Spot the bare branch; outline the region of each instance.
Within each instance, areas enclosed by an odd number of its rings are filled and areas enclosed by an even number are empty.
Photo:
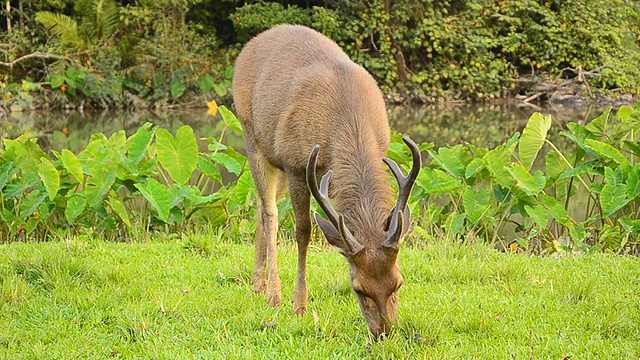
[[[36,50],[36,52],[22,56],[12,61],[8,62],[0,62],[0,65],[7,67],[12,68],[18,63],[32,58],[51,59],[57,59],[62,60],[73,61],[66,56],[48,53],[44,53]]]

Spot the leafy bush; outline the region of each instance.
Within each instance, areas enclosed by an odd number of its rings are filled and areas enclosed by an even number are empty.
[[[54,153],[56,160],[52,162],[34,140],[21,136],[14,140],[4,139],[0,155],[0,242],[21,239],[42,239],[67,233],[103,232],[109,237],[128,239],[149,230],[160,229],[175,231],[199,224],[222,225],[243,214],[242,210],[235,212],[236,208],[251,208],[247,205],[253,190],[245,157],[215,139],[208,139],[210,152],[200,153],[193,131],[188,125],[178,128],[175,138],[167,129],[153,127],[148,123],[131,136],[126,138],[124,131],[115,132],[109,139],[99,133],[93,135],[89,144],[77,155],[66,149]],[[228,127],[235,132],[242,131],[234,115],[223,107],[219,108]],[[219,167],[238,176],[238,181],[223,182]]]
[[[573,147],[563,149],[550,139],[551,117],[537,113],[531,116],[524,130],[492,149],[463,144],[435,149],[431,143],[419,144],[421,151],[428,153],[431,160],[420,172],[409,203],[413,213],[414,235],[408,241],[439,239],[499,243],[505,249],[525,251],[570,253],[603,250],[622,252],[638,246],[640,195],[640,144],[636,139],[640,126],[640,103],[633,107],[621,107],[615,119],[611,118],[611,108],[585,126],[571,122],[561,134]],[[173,135],[167,130],[146,124],[128,138],[122,130],[109,137],[95,133],[87,147],[76,155],[67,149],[54,153],[56,160],[52,162],[34,141],[22,136],[14,140],[4,139],[0,155],[0,241],[23,239],[43,239],[58,235],[104,232],[108,237],[126,239],[145,237],[151,232],[175,232],[205,225],[224,229],[224,235],[234,239],[250,237],[255,229],[255,190],[246,158],[219,139],[207,138],[208,151],[200,152],[191,127],[183,126]],[[406,168],[410,166],[410,157],[398,134],[393,134],[388,156]],[[290,232],[294,225],[290,201],[286,198],[278,204],[281,225]],[[242,129],[232,113],[223,106],[220,112],[228,130],[241,133]],[[221,171],[233,174],[236,180],[224,182]],[[509,226],[513,235],[505,233]]]
[[[307,10],[299,8],[298,6],[290,5],[285,8],[282,4],[275,2],[258,2],[245,5],[239,8],[228,17],[233,21],[238,40],[244,43],[250,40],[253,36],[274,26],[282,23],[292,24],[309,25],[309,15]]]
[[[547,138],[552,119],[537,113],[532,115],[522,134],[517,133],[505,143],[492,149],[482,148],[467,144],[427,151],[433,160],[419,175],[412,198],[411,206],[417,219],[415,228],[418,235],[439,238],[460,239],[471,241],[478,238],[492,242],[502,242],[505,227],[510,224],[515,225],[516,239],[510,246],[530,252],[568,252],[606,249],[616,251],[626,251],[632,243],[637,247],[640,223],[637,219],[637,210],[640,203],[640,164],[637,160],[640,153],[640,144],[634,139],[640,127],[640,103],[633,108],[623,106],[619,109],[617,122],[611,124],[611,108],[585,126],[574,123],[567,124],[568,130],[560,133],[575,145],[575,151],[563,152]],[[389,151],[396,161],[407,163],[407,157],[396,139]],[[581,196],[588,199],[579,212],[571,213],[569,205]],[[546,154],[542,158],[540,151],[544,148]],[[508,244],[503,242],[502,247],[507,250]]]

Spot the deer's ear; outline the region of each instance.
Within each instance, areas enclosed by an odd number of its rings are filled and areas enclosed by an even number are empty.
[[[341,253],[345,254],[346,250],[344,242],[340,233],[333,225],[332,223],[325,219],[317,213],[314,213],[314,217],[317,223],[324,234],[328,242],[332,245],[340,249]]]

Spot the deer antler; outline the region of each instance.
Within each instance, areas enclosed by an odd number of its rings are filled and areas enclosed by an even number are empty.
[[[385,157],[383,159],[394,175],[398,182],[399,188],[398,200],[391,214],[391,219],[389,227],[389,236],[384,245],[390,247],[397,248],[402,230],[403,221],[409,221],[409,218],[403,220],[403,214],[411,191],[422,165],[420,152],[416,144],[408,136],[403,136],[402,139],[409,148],[412,156],[412,167],[408,175],[405,177],[396,162],[389,158]]]
[[[343,215],[339,215],[329,202],[328,193],[329,182],[332,175],[332,170],[329,170],[322,178],[320,182],[320,188],[318,190],[316,170],[317,159],[320,147],[319,145],[314,145],[308,161],[306,172],[306,180],[311,193],[327,216],[328,219],[331,223],[339,232],[349,253],[352,255],[358,252],[364,248],[355,238],[345,225],[344,219]]]

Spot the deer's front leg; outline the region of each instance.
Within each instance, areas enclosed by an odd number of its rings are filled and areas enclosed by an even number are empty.
[[[306,314],[308,303],[308,293],[306,281],[306,270],[307,256],[311,233],[310,204],[310,197],[306,182],[302,179],[296,180],[289,176],[289,186],[292,204],[295,216],[295,232],[298,248],[297,274],[293,302],[293,309],[295,314],[302,315]]]

